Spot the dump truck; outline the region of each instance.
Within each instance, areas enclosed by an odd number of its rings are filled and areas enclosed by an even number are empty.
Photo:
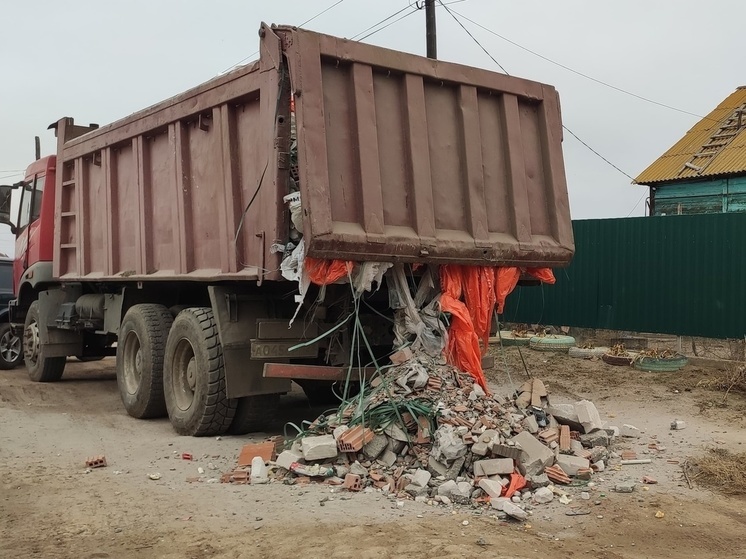
[[[25,363],[32,381],[51,382],[61,379],[69,356],[90,360],[115,355],[117,382],[125,410],[136,419],[168,415],[177,433],[198,436],[248,432],[265,426],[294,380],[310,395],[322,399],[352,366],[362,369],[369,361],[350,351],[351,335],[343,319],[356,304],[348,284],[309,284],[301,299],[299,281],[289,281],[284,267],[292,250],[317,261],[405,263],[413,277],[424,268],[444,265],[558,267],[568,265],[574,249],[561,144],[562,132],[558,93],[552,86],[471,67],[430,59],[291,27],[261,24],[259,60],[106,126],[83,126],[66,116],[52,125],[57,138],[57,153],[31,163],[22,182],[0,187],[0,219],[17,235],[11,322],[22,339]],[[371,352],[391,352],[390,306],[386,286],[370,293],[356,311]],[[12,217],[10,201],[20,197],[20,210]]]

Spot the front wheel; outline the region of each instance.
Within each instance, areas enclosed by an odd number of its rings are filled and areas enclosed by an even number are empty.
[[[0,369],[13,369],[22,361],[23,355],[21,338],[13,333],[9,323],[0,324]]]
[[[176,432],[183,435],[200,436],[211,436],[225,433],[231,425],[236,411],[237,400],[227,398],[222,348],[219,340],[217,326],[211,309],[195,307],[182,310],[174,320],[167,339],[163,374],[165,400],[169,418]]]
[[[39,305],[38,301],[34,301],[29,308],[26,317],[23,336],[24,359],[31,380],[37,382],[54,382],[60,380],[63,374],[66,362],[66,356],[54,357],[47,357],[40,340]]]

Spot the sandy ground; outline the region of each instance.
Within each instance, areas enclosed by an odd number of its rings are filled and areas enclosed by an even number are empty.
[[[582,397],[593,400],[610,424],[632,423],[643,431],[642,438],[623,441],[616,449],[633,448],[641,458],[652,458],[653,464],[612,468],[594,477],[595,487],[571,488],[572,504],[535,505],[529,523],[501,522],[488,511],[439,508],[407,501],[402,508],[380,493],[350,494],[321,485],[238,486],[209,482],[233,467],[239,450],[247,441],[263,439],[266,435],[196,439],[176,436],[167,420],[139,421],[126,416],[118,398],[113,360],[84,364],[71,362],[60,384],[31,384],[23,369],[0,373],[0,558],[36,557],[90,559],[121,558],[287,558],[503,557],[507,558],[570,557],[619,558],[746,557],[744,498],[728,498],[695,487],[690,490],[681,473],[681,463],[711,446],[743,451],[746,444],[746,398],[732,393],[723,404],[723,394],[696,386],[715,372],[690,367],[678,374],[649,374],[587,361],[523,350],[530,374],[546,380],[554,402],[571,402]],[[495,390],[506,393],[527,378],[516,349],[496,354],[497,367],[489,375]],[[284,397],[280,417],[271,434],[282,434],[284,422],[314,418],[321,410],[310,407],[301,393]],[[625,480],[640,480],[643,475],[655,476],[659,484],[638,487],[631,495],[613,492],[615,483]],[[106,455],[109,466],[85,474],[84,458],[100,454]],[[674,418],[688,422],[686,430],[673,432],[667,427]],[[195,462],[180,460],[183,452],[194,454]],[[647,448],[655,441],[666,450],[659,452]],[[149,480],[148,473],[161,473],[158,481]],[[590,501],[579,498],[583,490],[590,492]],[[584,515],[568,516],[566,512],[588,512]]]

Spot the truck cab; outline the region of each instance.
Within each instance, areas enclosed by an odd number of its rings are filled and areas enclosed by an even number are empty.
[[[55,171],[56,157],[52,155],[34,161],[27,169],[23,180],[11,185],[0,185],[0,223],[9,225],[13,234],[16,236],[12,286],[15,297],[10,303],[10,318],[13,323],[22,322],[27,308],[36,297],[38,290],[52,280],[52,267],[54,228]],[[19,201],[17,211],[12,211],[11,199]]]

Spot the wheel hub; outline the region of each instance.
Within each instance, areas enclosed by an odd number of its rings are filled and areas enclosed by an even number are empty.
[[[0,339],[0,353],[5,360],[10,363],[17,359],[21,351],[21,339],[17,336],[13,334],[8,330]]]
[[[186,371],[188,385],[190,390],[194,391],[196,384],[196,362],[193,356],[189,362],[187,368],[187,373]]]
[[[39,330],[37,322],[33,321],[24,330],[24,335],[23,346],[25,359],[32,363],[36,363],[39,353]]]

